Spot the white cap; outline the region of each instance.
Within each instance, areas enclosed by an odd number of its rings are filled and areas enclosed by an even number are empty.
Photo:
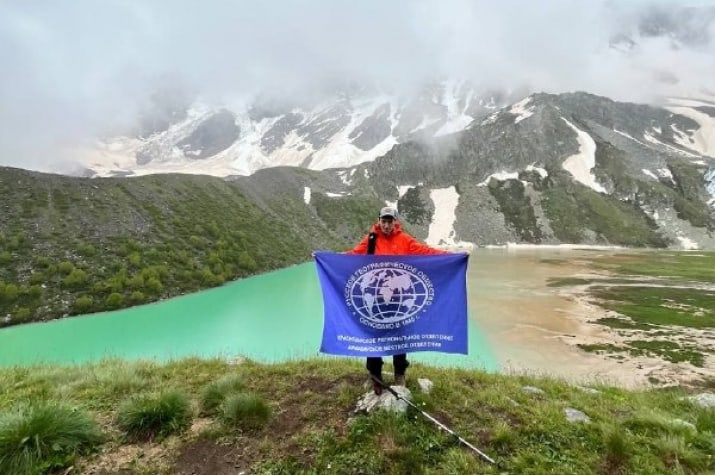
[[[387,206],[380,209],[379,218],[387,217],[391,217],[395,219],[397,219],[398,215],[397,209],[393,207]]]

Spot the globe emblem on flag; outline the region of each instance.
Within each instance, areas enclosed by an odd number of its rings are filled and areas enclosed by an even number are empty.
[[[399,268],[383,268],[369,271],[363,274],[354,281],[348,290],[350,303],[358,314],[368,320],[377,323],[391,323],[400,322],[418,313],[428,302],[430,286],[428,278],[423,274],[418,275],[408,270]]]

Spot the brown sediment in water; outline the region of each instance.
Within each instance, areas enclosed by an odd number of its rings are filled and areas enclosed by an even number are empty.
[[[704,368],[698,368],[686,363],[672,363],[655,357],[633,356],[627,353],[607,354],[590,353],[578,347],[579,344],[607,344],[620,345],[624,338],[617,330],[592,322],[614,314],[590,302],[585,293],[586,287],[548,287],[549,278],[593,275],[593,271],[581,257],[593,257],[593,252],[587,254],[577,251],[550,252],[546,250],[527,250],[508,254],[504,252],[485,253],[473,260],[470,269],[475,284],[470,287],[470,314],[490,343],[501,370],[506,373],[523,373],[561,378],[577,383],[604,383],[630,388],[646,387],[652,385],[688,384],[707,378],[715,378],[715,365],[706,364]]]

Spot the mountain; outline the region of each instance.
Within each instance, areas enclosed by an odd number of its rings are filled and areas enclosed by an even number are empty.
[[[426,86],[412,94],[390,94],[375,88],[346,87],[304,97],[299,100],[272,95],[259,96],[248,105],[231,108],[224,106],[218,108],[199,103],[192,103],[178,93],[156,95],[136,130],[128,136],[111,138],[97,143],[95,147],[78,152],[78,166],[86,176],[121,176],[176,172],[221,176],[248,175],[262,168],[277,166],[299,166],[316,170],[349,166],[372,160],[386,153],[396,144],[414,140],[428,140],[462,130],[468,125],[507,104],[512,95],[500,92],[478,91],[467,81],[444,81]]]
[[[406,140],[376,159],[348,167],[315,170],[299,167],[269,167],[247,176],[216,177],[185,174],[159,174],[135,177],[78,178],[0,167],[0,317],[5,325],[122,307],[174,296],[241,277],[309,260],[312,249],[344,250],[362,238],[374,221],[376,210],[386,203],[397,205],[406,229],[429,244],[456,247],[503,245],[510,243],[557,244],[566,243],[690,249],[715,249],[715,164],[713,139],[715,102],[674,99],[665,107],[620,102],[581,92],[565,94],[534,94],[490,114],[457,133],[441,135],[432,140]],[[214,135],[200,128],[189,134],[199,142]],[[236,131],[219,117],[214,124],[229,135]],[[205,148],[188,141],[184,148],[199,156]]]
[[[714,247],[715,167],[713,102],[674,100],[665,108],[620,102],[584,93],[555,95],[536,94],[497,112],[462,133],[428,145],[410,143],[396,146],[386,155],[363,167],[383,197],[397,201],[406,218],[416,224],[430,243],[468,241],[482,245],[522,241],[542,243],[573,242],[643,246]],[[454,223],[448,230],[437,230],[436,223]]]

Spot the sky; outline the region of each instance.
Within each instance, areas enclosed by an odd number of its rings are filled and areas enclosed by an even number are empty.
[[[285,0],[277,1],[237,0],[174,1],[156,0],[33,0],[1,0],[0,11],[0,164],[31,168],[62,159],[63,151],[79,143],[129,127],[157,89],[175,87],[212,104],[245,104],[255,94],[270,90],[293,96],[314,85],[349,80],[358,83],[377,83],[398,91],[408,91],[430,79],[447,77],[472,80],[477,86],[554,92],[583,90],[619,99],[647,101],[659,92],[656,77],[677,77],[679,88],[715,87],[715,23],[709,23],[709,38],[693,47],[676,49],[669,39],[639,38],[637,47],[624,55],[608,45],[616,33],[635,33],[636,18],[646,7],[680,5],[686,2],[654,2],[643,0],[405,0]],[[715,3],[698,0],[687,4]]]

